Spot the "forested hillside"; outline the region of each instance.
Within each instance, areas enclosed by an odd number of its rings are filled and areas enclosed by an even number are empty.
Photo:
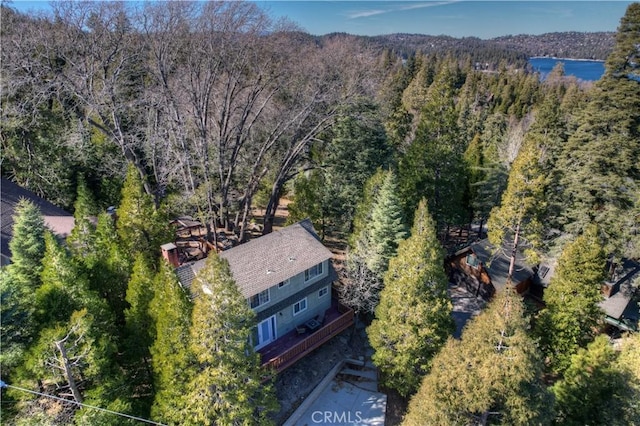
[[[405,424],[514,424],[633,424],[640,416],[639,333],[614,350],[600,333],[602,314],[596,306],[607,265],[640,257],[640,3],[630,5],[612,42],[572,33],[561,40],[592,40],[560,56],[607,57],[604,77],[594,84],[582,84],[558,67],[543,81],[525,69],[527,54],[553,54],[564,44],[552,35],[529,38],[517,36],[491,41],[406,35],[370,38],[339,34],[313,38],[287,23],[273,21],[252,2],[146,2],[131,8],[120,2],[55,2],[52,17],[27,16],[1,5],[2,175],[73,211],[77,225],[65,242],[50,235],[36,206],[24,201],[16,211],[11,264],[1,270],[2,380],[12,387],[2,389],[3,424],[125,424],[133,421],[78,405],[87,404],[167,424],[271,424],[277,405],[272,387],[247,339],[256,319],[235,286],[227,264],[213,254],[198,279],[212,292],[188,298],[170,267],[159,258],[159,246],[173,239],[169,219],[189,214],[213,231],[224,228],[240,242],[247,240],[254,208],[264,209],[263,232],[270,233],[281,197],[288,197],[291,222],[309,217],[321,236],[340,240],[348,246],[340,290],[342,300],[364,319],[384,386],[410,401]],[[488,225],[490,241],[512,253],[522,250],[533,265],[543,260],[559,264],[542,305],[535,311],[505,289],[465,330],[460,340],[453,339],[444,261],[453,231],[473,226]],[[435,50],[421,47],[426,41],[440,45]],[[116,216],[105,213],[108,206],[117,206]]]

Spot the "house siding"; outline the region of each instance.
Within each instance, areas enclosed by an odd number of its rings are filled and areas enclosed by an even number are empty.
[[[331,286],[336,277],[335,273],[328,259],[322,263],[322,273],[312,279],[305,282],[305,271],[289,279],[289,283],[281,288],[276,285],[270,288],[270,302],[255,308],[258,323],[274,315],[276,316],[276,323],[277,337],[282,336],[310,319],[325,312],[331,305]],[[307,309],[294,316],[293,305],[305,298],[307,299]],[[327,288],[327,294],[321,297],[317,296],[322,288]]]

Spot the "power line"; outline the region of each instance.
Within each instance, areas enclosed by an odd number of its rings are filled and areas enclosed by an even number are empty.
[[[161,423],[130,415],[102,408],[86,404],[75,401],[62,398],[52,395],[46,394],[16,386],[10,385],[0,380],[0,388],[10,388],[33,394],[57,400],[67,403],[74,404],[80,406],[97,410],[124,417],[138,421],[160,426],[168,426]]]

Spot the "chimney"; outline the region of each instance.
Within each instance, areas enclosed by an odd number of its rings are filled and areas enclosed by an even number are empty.
[[[161,246],[162,254],[163,258],[170,264],[175,267],[177,267],[180,265],[179,262],[177,248],[175,244],[171,243],[166,243]]]

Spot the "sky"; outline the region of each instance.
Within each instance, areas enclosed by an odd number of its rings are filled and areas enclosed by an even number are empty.
[[[583,1],[521,1],[513,0],[491,1],[474,0],[410,1],[345,1],[255,0],[275,18],[286,17],[297,24],[305,31],[316,36],[334,32],[343,32],[360,35],[378,35],[396,33],[409,33],[435,35],[447,35],[455,37],[477,37],[485,39],[510,34],[540,34],[550,32],[573,31],[587,32],[604,31],[615,31],[630,1],[615,0]],[[13,0],[10,5],[21,11],[48,8],[48,2]]]

